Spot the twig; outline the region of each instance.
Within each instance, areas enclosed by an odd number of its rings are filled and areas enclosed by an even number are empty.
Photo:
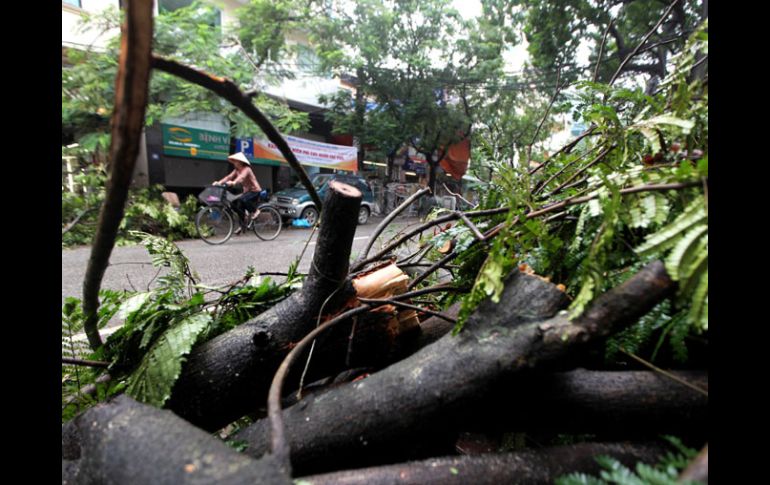
[[[322,202],[307,174],[283,137],[266,117],[252,102],[251,97],[247,95],[228,79],[215,76],[158,56],[152,56],[152,63],[153,67],[191,82],[212,91],[238,108],[248,117],[257,124],[268,138],[280,151],[283,156],[298,176],[320,213],[322,207]]]
[[[162,267],[158,268],[158,269],[156,273],[150,281],[148,282],[147,287],[147,291],[150,291],[151,284],[153,283],[163,268]]]
[[[617,146],[613,144],[606,148],[590,162],[582,168],[573,174],[565,181],[543,197],[548,198],[554,195],[565,188],[566,185],[573,180],[590,168],[599,162],[612,150]]]
[[[669,6],[662,16],[655,25],[645,36],[642,40],[626,58],[621,63],[619,67],[610,80],[608,85],[612,85],[630,60],[635,56],[636,56],[642,47],[668,16],[679,1],[680,0],[674,0]]]
[[[458,211],[458,214],[461,219],[471,231],[476,239],[480,241],[484,241],[484,237],[474,223],[462,212]]]
[[[614,21],[614,19],[610,19],[607,27],[604,32],[598,55],[593,78],[593,82],[597,81],[599,65],[600,65],[604,47],[606,42],[607,36]]]
[[[383,305],[388,304],[405,308],[414,310],[432,315],[445,320],[451,323],[457,323],[457,320],[445,314],[407,303],[394,299],[379,299],[357,298],[361,302],[373,305]]]
[[[62,235],[66,234],[68,232],[78,223],[83,216],[89,212],[93,211],[96,208],[87,208],[81,212],[75,219],[65,226],[62,230]]]
[[[134,291],[136,292],[137,291],[136,288],[131,281],[128,273],[125,274],[125,275],[129,284],[133,290]],[[148,290],[149,292],[149,287]]]
[[[561,72],[561,66],[559,66],[556,74],[555,89],[554,93],[544,114],[536,130],[531,142],[527,148],[527,158],[526,163],[528,167],[531,159],[531,153],[532,147],[536,142],[540,131],[556,99],[557,98],[562,86],[559,84]]]
[[[456,197],[458,197],[467,204],[474,209],[478,208],[478,204],[473,204],[462,196],[462,195],[455,193],[449,189],[445,183],[441,183],[446,191],[450,194]]]
[[[115,241],[124,210],[139,148],[139,141],[144,123],[149,81],[152,34],[152,16],[153,2],[148,0],[136,0],[128,3],[125,12],[125,23],[122,29],[122,40],[115,86],[115,109],[111,120],[110,173],[106,188],[106,196],[99,215],[99,223],[94,239],[83,283],[83,299],[84,329],[91,348],[96,351],[103,343],[97,327],[99,302],[98,297],[101,284]]]
[[[541,164],[529,170],[529,175],[532,175],[543,168],[552,161],[555,157],[563,152],[568,153],[584,138],[592,135],[596,129],[596,125],[593,125],[583,133],[567,144],[565,145],[556,152]]]
[[[456,220],[460,218],[456,212],[454,212],[438,217],[431,221],[427,222],[404,234],[399,238],[385,247],[376,254],[362,261],[355,263],[350,271],[357,271],[367,264],[379,260],[390,251],[394,248],[399,246],[405,241],[426,230],[437,225]],[[467,217],[483,217],[496,215],[508,212],[509,208],[498,208],[492,209],[464,212]]]
[[[451,286],[449,282],[440,284],[418,290],[413,291],[404,293],[390,297],[394,300],[399,300],[417,297],[426,294],[449,291],[452,292],[464,292],[469,290],[467,288]]]
[[[622,347],[620,347],[620,351],[632,358],[641,364],[663,375],[700,393],[708,397],[708,392],[695,385],[668,372],[639,357],[632,353],[627,351]]]
[[[414,193],[388,215],[377,227],[369,238],[366,247],[359,258],[361,260],[365,259],[376,240],[382,232],[397,216],[418,199],[427,193],[431,192],[430,188],[426,187]]]
[[[62,357],[62,363],[72,365],[94,367],[105,368],[109,366],[111,362],[89,360],[73,358],[66,357]]]
[[[270,427],[271,453],[285,473],[291,476],[290,449],[285,437],[285,432],[281,406],[281,397],[284,381],[295,360],[318,335],[328,329],[354,316],[369,310],[370,305],[362,305],[341,314],[317,327],[300,340],[283,360],[275,374],[268,395],[268,418]]]
[[[581,160],[601,146],[602,145],[597,145],[586,151],[575,159],[568,163],[545,181],[541,183],[532,191],[532,195],[535,195],[543,189],[552,181],[570,167]]]

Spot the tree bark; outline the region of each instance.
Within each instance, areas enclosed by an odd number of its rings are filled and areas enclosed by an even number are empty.
[[[256,483],[268,485],[287,485],[291,483],[290,478],[281,474],[270,456],[255,460],[239,453],[208,433],[196,428],[170,412],[139,403],[126,396],[120,396],[111,402],[98,405],[64,425],[62,431],[62,484],[155,484],[159,485],[194,484],[231,484]]]
[[[499,431],[503,429],[516,432],[587,434],[600,435],[604,439],[654,438],[662,434],[681,435],[698,434],[698,430],[707,428],[708,414],[708,398],[682,384],[652,371],[597,371],[580,369],[567,372],[545,373],[539,372],[503,380],[461,413],[444,417],[442,421],[453,425],[457,429]],[[704,389],[708,390],[708,373],[695,371],[680,371],[673,374]],[[526,399],[509,399],[512,391]]]
[[[333,468],[336,460],[342,459],[347,463],[364,460],[370,449],[380,443],[389,443],[401,437],[417,435],[429,417],[446,406],[461,404],[486,387],[496,376],[494,369],[506,359],[503,355],[511,351],[497,345],[499,337],[490,333],[482,321],[487,318],[493,326],[502,322],[512,327],[552,316],[567,304],[567,296],[553,285],[533,276],[517,273],[508,280],[507,288],[499,306],[486,302],[468,322],[466,330],[456,337],[447,335],[408,358],[364,380],[327,392],[315,398],[311,397],[284,411],[288,438],[291,444],[293,466],[298,470]],[[234,438],[249,442],[248,453],[258,456],[266,453],[268,444],[267,422],[263,419]],[[379,451],[390,453],[387,445]],[[502,333],[509,334],[508,329],[501,329]]]
[[[293,342],[298,341],[315,327],[321,311],[326,315],[336,312],[354,293],[347,279],[351,246],[356,227],[361,194],[356,188],[332,181],[324,204],[318,242],[309,274],[301,290],[250,321],[195,348],[190,355],[174,388],[167,406],[181,417],[206,430],[213,431],[264,405],[272,376]]]
[[[598,455],[609,455],[631,468],[638,462],[653,464],[665,453],[663,448],[653,444],[633,444],[619,443],[613,444],[583,443],[581,444],[510,453],[438,458],[421,461],[302,477],[300,480],[308,485],[451,485],[455,484],[496,485],[508,483],[520,485],[537,484],[551,484],[559,476],[574,472],[597,474],[601,468],[594,458]]]
[[[469,318],[463,331],[457,336],[447,335],[413,355],[365,379],[307,399],[284,411],[294,470],[329,470],[340,462],[351,463],[391,449],[390,443],[416,436],[437,424],[434,418],[442,413],[458,412],[487,388],[504,378],[563,356],[571,348],[608,333],[639,318],[673,290],[674,284],[666,273],[662,263],[656,261],[622,285],[599,297],[584,315],[572,322],[563,314],[548,319],[566,304],[566,296],[553,285],[536,277],[514,272],[507,279],[499,304],[486,300]],[[235,438],[249,442],[247,453],[258,457],[268,450],[268,424],[263,420],[249,427]]]
[[[126,19],[123,27],[118,71],[115,87],[115,108],[112,118],[109,177],[106,187],[106,197],[99,213],[98,225],[83,282],[83,312],[85,317],[84,328],[91,348],[95,350],[103,345],[97,327],[98,319],[97,312],[99,305],[98,294],[124,212],[124,208],[139,148],[139,142],[144,121],[151,65],[151,48],[153,32],[152,1],[142,0],[129,2],[126,8]]]

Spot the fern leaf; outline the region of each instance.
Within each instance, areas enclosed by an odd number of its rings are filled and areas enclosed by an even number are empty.
[[[641,255],[646,255],[655,252],[664,251],[674,246],[683,236],[684,232],[694,225],[707,221],[707,217],[702,199],[694,200],[677,219],[659,231],[649,236],[644,244],[635,249]]]
[[[692,258],[696,249],[704,247],[699,244],[701,236],[708,231],[708,225],[699,225],[694,227],[685,235],[681,238],[665,261],[665,267],[673,281],[680,281],[680,268],[687,267],[684,263],[685,257]]]
[[[695,244],[688,249],[682,257],[677,271],[681,280],[685,281],[691,277],[697,267],[697,263],[702,257],[707,257],[708,253],[707,249],[708,243],[708,234],[706,234],[698,240]]]
[[[599,479],[589,475],[578,473],[574,473],[559,478],[554,481],[555,485],[606,485],[605,481]]]
[[[640,479],[644,480],[644,483],[651,485],[676,485],[677,474],[671,475],[665,471],[659,470],[641,462],[636,464],[636,472]]]
[[[127,393],[139,401],[159,407],[163,405],[170,396],[171,390],[181,371],[182,364],[198,337],[211,321],[211,315],[200,313],[189,317],[164,333],[145,356],[140,365],[129,378]]]
[[[701,277],[692,297],[690,312],[688,314],[688,320],[694,325],[703,330],[708,330],[708,271],[707,269]]]

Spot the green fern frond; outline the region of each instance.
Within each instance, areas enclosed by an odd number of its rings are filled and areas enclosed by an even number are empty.
[[[144,358],[139,366],[129,378],[129,384],[126,392],[137,400],[159,407],[163,405],[170,396],[171,390],[181,371],[182,363],[201,333],[205,330],[211,321],[211,316],[203,312],[189,317],[164,333],[156,342]]]
[[[707,223],[707,216],[704,203],[702,198],[697,198],[684,210],[682,214],[670,224],[659,231],[649,236],[644,244],[638,247],[636,251],[639,255],[643,256],[658,252],[662,252],[674,246],[692,226],[703,223]]]
[[[686,278],[692,273],[689,264],[704,248],[707,243],[708,229],[708,225],[701,224],[694,227],[686,234],[682,237],[665,260],[665,267],[672,280],[679,281],[682,275]]]

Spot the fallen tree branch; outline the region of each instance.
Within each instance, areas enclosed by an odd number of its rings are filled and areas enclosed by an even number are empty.
[[[506,279],[499,305],[486,300],[470,317],[458,336],[446,335],[413,355],[365,379],[307,399],[284,411],[293,467],[304,470],[337,466],[339,461],[354,462],[371,454],[386,453],[394,440],[418,434],[432,423],[436,415],[460,409],[493,382],[566,355],[570,348],[604,336],[636,320],[673,291],[676,286],[666,273],[662,263],[656,262],[645,268],[622,285],[599,297],[583,316],[571,322],[564,314],[549,318],[566,304],[566,296],[553,285],[537,277],[514,272]],[[248,453],[259,456],[267,450],[267,423],[259,420],[236,437],[249,443]],[[329,433],[328,424],[334,423],[335,433]]]
[[[301,482],[310,485],[450,485],[497,485],[505,483],[514,483],[518,485],[553,483],[559,476],[574,472],[597,474],[602,470],[594,458],[599,455],[609,455],[630,468],[638,462],[653,464],[665,453],[664,448],[655,444],[603,443],[582,443],[580,444],[502,454],[489,454],[437,458],[421,461],[301,477]]]
[[[129,3],[126,8],[125,23],[122,27],[122,38],[115,89],[115,107],[111,122],[110,168],[106,188],[105,198],[99,214],[98,224],[83,282],[83,299],[84,329],[91,347],[94,351],[103,345],[97,326],[98,294],[124,212],[124,208],[139,148],[139,142],[144,123],[150,73],[150,61],[153,26],[152,1],[138,0]]]
[[[72,365],[85,366],[101,368],[105,368],[109,366],[111,362],[101,361],[97,361],[80,359],[74,358],[62,357],[62,363]]]
[[[335,293],[326,306],[325,313],[334,315],[353,294],[353,288],[347,280],[349,260],[362,194],[355,188],[333,181],[326,196],[322,214],[325,219],[337,224],[322,224],[308,277],[300,290],[255,318],[193,349],[184,366],[166,406],[188,421],[207,430],[215,430],[256,409],[265,401],[272,375],[292,345],[312,330],[324,302]]]
[[[228,79],[215,76],[209,74],[178,63],[172,60],[153,55],[152,60],[153,67],[191,82],[212,91],[232,104],[258,125],[272,143],[274,143],[288,163],[293,169],[320,212],[322,208],[322,202],[307,174],[283,137],[271,123],[252,102],[251,97],[239,89],[237,85]]]
[[[169,485],[184,484],[231,484],[256,483],[268,485],[290,485],[290,476],[282,475],[271,456],[255,460],[240,454],[213,436],[189,424],[171,412],[139,403],[124,395],[108,403],[98,405],[62,426],[62,484],[108,483],[119,485],[131,485],[140,483]]]
[[[88,213],[96,209],[95,207],[90,207],[92,208],[87,208],[77,215],[74,220],[67,224],[62,230],[62,235],[63,235],[70,231],[80,220],[83,217]]]

